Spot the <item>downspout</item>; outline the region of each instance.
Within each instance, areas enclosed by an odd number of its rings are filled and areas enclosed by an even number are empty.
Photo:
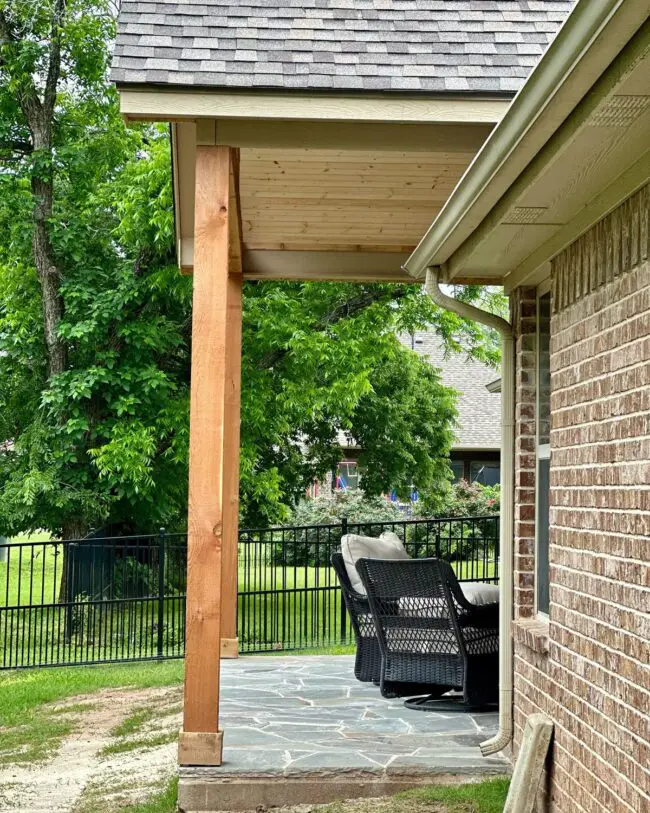
[[[481,752],[485,756],[499,752],[510,743],[513,733],[512,705],[513,699],[513,658],[511,625],[513,609],[513,552],[514,506],[514,338],[511,324],[500,317],[453,298],[442,292],[439,285],[440,271],[439,267],[429,267],[426,272],[425,291],[437,305],[460,316],[483,324],[497,331],[501,335],[502,351],[501,452],[500,457],[501,484],[499,614],[499,730],[496,735],[480,744]]]

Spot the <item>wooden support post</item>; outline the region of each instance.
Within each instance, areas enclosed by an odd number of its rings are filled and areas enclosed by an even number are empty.
[[[238,171],[238,151],[231,149],[230,180],[229,260],[226,311],[226,360],[223,492],[223,527],[222,598],[222,623],[221,656],[225,658],[236,658],[238,654],[237,621],[238,581],[238,538],[240,431],[241,355],[242,309],[242,261]]]
[[[179,763],[183,765],[220,765],[222,760],[222,735],[218,727],[221,630],[224,444],[230,208],[230,147],[199,146],[196,152],[195,243],[192,337],[192,374],[191,379],[187,588],[185,677],[183,729],[179,742]]]

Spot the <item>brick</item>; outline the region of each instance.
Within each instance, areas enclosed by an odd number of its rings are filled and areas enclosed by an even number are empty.
[[[540,710],[550,715],[556,725],[554,745],[542,792],[544,810],[552,813],[617,811],[623,813],[643,813],[650,808],[650,599],[650,267],[648,261],[650,190],[644,187],[552,261],[551,373],[550,570],[551,580],[547,654],[539,650],[529,624],[514,628],[514,723],[516,752],[527,716]],[[535,457],[535,290],[527,287],[511,294],[511,313],[516,336],[515,491],[515,620],[534,617],[535,536],[534,511]]]

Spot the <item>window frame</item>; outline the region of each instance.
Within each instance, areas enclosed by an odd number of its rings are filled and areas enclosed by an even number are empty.
[[[551,282],[550,277],[537,286],[536,295],[536,339],[535,362],[535,537],[534,582],[534,611],[536,616],[548,623],[549,617],[549,612],[539,608],[539,568],[541,561],[539,553],[539,546],[541,522],[539,490],[540,480],[540,460],[549,460],[549,493],[548,497],[549,515],[546,519],[548,523],[547,534],[547,553],[550,546],[550,443],[540,443],[541,410],[540,405],[540,351],[541,347],[540,336],[540,301],[544,296],[551,294]],[[547,581],[550,587],[550,563]]]

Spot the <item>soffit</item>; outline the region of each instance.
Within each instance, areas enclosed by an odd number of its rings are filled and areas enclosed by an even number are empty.
[[[404,140],[405,149],[387,148],[387,142],[377,148],[290,148],[254,146],[240,146],[239,183],[245,277],[252,279],[265,278],[412,281],[400,268],[422,233],[445,202],[490,131],[487,125],[443,125],[430,131],[429,150],[425,139]],[[194,154],[198,127],[187,122],[175,124],[175,173],[178,238],[180,250],[179,264],[187,270],[193,262],[194,200]],[[200,125],[199,142],[205,138],[206,126]],[[242,143],[250,145],[254,140],[247,134]]]
[[[555,136],[493,209],[474,233],[450,258],[446,265],[447,279],[481,277],[504,281],[508,289],[525,281],[537,282],[547,262],[620,202],[647,181],[650,174],[650,158],[648,136],[650,129],[650,71],[647,31],[644,36],[631,44],[618,62],[584,100]]]

